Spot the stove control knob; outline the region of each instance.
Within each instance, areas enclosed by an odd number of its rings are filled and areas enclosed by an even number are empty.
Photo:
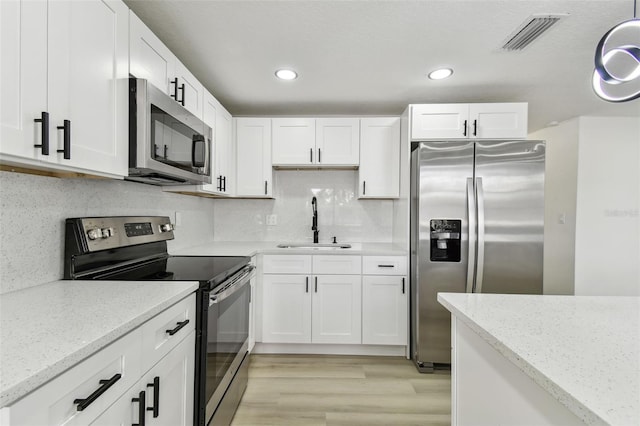
[[[89,229],[91,230],[87,231],[87,235],[89,240],[95,240],[102,237],[102,233],[101,229],[96,228],[94,229]]]
[[[168,224],[164,224],[160,225],[160,232],[169,232],[174,230],[174,225],[170,223],[166,223]]]
[[[114,232],[113,228],[103,228],[101,231],[101,237],[104,239],[108,238],[112,236],[113,236]]]

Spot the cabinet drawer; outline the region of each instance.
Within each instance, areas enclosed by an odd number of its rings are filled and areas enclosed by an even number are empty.
[[[142,351],[145,355],[144,363],[142,366],[142,374],[154,365],[162,358],[195,328],[195,293],[179,302],[148,321],[142,327]]]
[[[361,274],[362,269],[361,266],[361,256],[344,255],[315,255],[313,258],[313,274]]]
[[[407,258],[404,256],[363,256],[363,274],[376,275],[407,275]]]
[[[264,255],[263,260],[263,273],[288,274],[311,274],[311,255]]]
[[[8,422],[11,426],[52,425],[85,425],[90,423],[104,411],[138,380],[141,374],[141,331],[139,327],[29,394],[8,408]],[[78,399],[85,399],[83,410],[78,412],[80,404],[73,402]],[[97,396],[92,402],[88,401],[92,395]],[[101,383],[102,379],[111,383]]]

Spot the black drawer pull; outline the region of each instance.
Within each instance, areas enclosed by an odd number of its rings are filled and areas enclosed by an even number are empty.
[[[189,319],[187,319],[181,322],[178,322],[175,328],[171,330],[166,330],[166,334],[167,332],[171,337],[190,322]]]
[[[71,140],[70,129],[71,125],[70,120],[63,120],[63,126],[57,126],[57,129],[63,130],[63,150],[58,149],[57,152],[63,154],[63,158],[69,160],[71,157],[70,148]]]
[[[43,111],[41,114],[41,118],[37,119],[34,119],[34,122],[38,122],[41,123],[41,143],[33,146],[37,148],[41,148],[42,155],[49,155],[49,113]]]
[[[402,281],[402,294],[405,294],[405,279],[403,276]]]
[[[378,267],[383,268],[391,268],[395,267],[395,265],[381,264],[379,264]]]
[[[138,415],[139,419],[138,420],[139,423],[133,423],[132,426],[145,426],[146,406],[146,396],[145,391],[140,391],[138,398],[132,398],[132,402],[138,402],[139,404]]]
[[[82,411],[89,406],[107,390],[113,385],[121,378],[121,374],[117,372],[114,376],[107,380],[99,380],[99,384],[102,385],[90,395],[86,398],[82,398],[74,399],[73,403],[77,405],[77,411]]]
[[[147,384],[147,388],[152,387],[154,390],[153,403],[153,407],[147,407],[146,410],[154,412],[152,417],[157,418],[159,414],[159,407],[160,385],[160,380],[159,376],[155,376],[152,384]]]

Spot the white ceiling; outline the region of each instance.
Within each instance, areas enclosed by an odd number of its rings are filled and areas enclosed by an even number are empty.
[[[180,59],[218,100],[234,115],[400,115],[409,103],[525,101],[529,103],[529,131],[579,115],[640,115],[640,100],[619,104],[608,103],[597,98],[590,85],[595,47],[602,35],[615,24],[633,18],[633,0],[494,1],[376,0],[268,0],[256,1],[124,0],[127,4]],[[507,37],[533,13],[570,13],[522,52],[507,52],[500,49]],[[428,72],[440,66],[451,66],[456,72],[448,80],[432,81],[425,77]],[[273,74],[279,67],[293,67],[300,77],[292,82],[278,81]]]

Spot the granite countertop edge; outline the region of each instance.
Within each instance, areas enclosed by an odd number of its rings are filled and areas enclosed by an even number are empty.
[[[187,287],[182,288],[170,296],[141,312],[136,316],[122,323],[113,329],[74,351],[48,365],[44,365],[40,369],[18,381],[10,384],[5,387],[3,382],[0,392],[0,407],[7,407],[48,382],[117,340],[163,311],[186,297],[197,289],[198,284],[193,282]],[[57,283],[53,282],[29,288],[29,290],[36,290],[40,287]],[[3,295],[15,294],[11,292],[0,296],[0,301]]]
[[[510,348],[508,344],[495,337],[492,332],[479,325],[476,321],[447,300],[445,295],[438,294],[437,300],[444,306],[454,315],[473,330],[485,341],[511,362],[519,369],[532,379],[536,383],[548,392],[555,399],[588,425],[608,425],[609,423],[556,383],[544,373],[530,363],[519,354]]]

